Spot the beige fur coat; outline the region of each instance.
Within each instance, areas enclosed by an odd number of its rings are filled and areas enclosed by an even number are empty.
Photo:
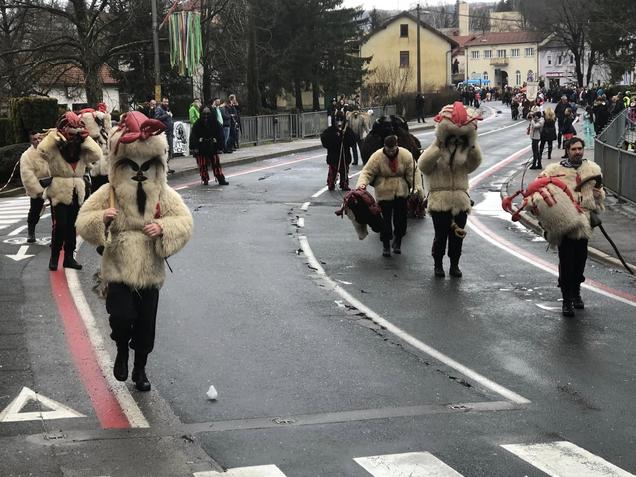
[[[85,183],[83,177],[86,170],[86,166],[101,159],[102,152],[99,146],[90,136],[84,139],[81,148],[80,159],[74,169],[63,157],[58,147],[58,143],[65,140],[55,129],[51,129],[38,146],[38,150],[47,161],[52,179],[51,185],[46,189],[45,193],[54,206],[60,203],[71,205],[73,198],[73,192],[76,190],[80,205],[84,202],[85,190]]]
[[[38,150],[31,145],[22,155],[20,159],[20,174],[22,183],[28,196],[34,199],[43,195],[44,189],[39,182],[39,178],[50,177],[49,167],[47,162]]]
[[[415,163],[411,154],[406,148],[399,147],[397,160],[398,164],[396,172],[392,171],[390,166],[388,157],[384,154],[384,149],[381,149],[372,154],[365,166],[363,168],[357,182],[357,187],[372,185],[374,189],[374,194],[377,201],[408,197],[411,188],[415,178],[415,189],[423,198],[422,179],[421,175],[415,168]]]
[[[82,113],[80,116],[89,134],[101,148],[103,153],[101,159],[97,162],[91,164],[90,173],[91,177],[102,176],[107,176],[109,172],[108,149],[108,145],[107,140],[112,129],[112,122],[110,113],[98,111]]]
[[[468,194],[469,184],[468,175],[477,169],[481,163],[482,159],[481,151],[476,142],[476,128],[471,124],[459,127],[448,121],[444,120],[437,125],[436,134],[437,140],[427,148],[419,158],[418,165],[423,174],[428,194],[428,210],[438,212],[448,211],[455,215],[462,211],[470,212],[471,208],[470,198]],[[454,142],[460,137],[462,142],[455,148]]]

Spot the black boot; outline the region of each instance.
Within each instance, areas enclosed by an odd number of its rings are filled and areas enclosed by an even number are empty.
[[[534,160],[532,164],[529,168],[529,169],[533,170],[537,169],[536,163]]]
[[[389,240],[385,240],[384,242],[383,240],[383,249],[382,256],[385,257],[390,257],[391,255],[390,246],[390,242]]]
[[[117,353],[114,364],[113,370],[113,374],[115,378],[119,381],[126,381],[128,377],[128,364],[129,354],[128,345],[126,344],[121,346],[117,345]]]
[[[563,300],[562,309],[562,315],[566,317],[573,317],[575,316],[574,305],[573,301],[569,299],[564,298]]]
[[[454,277],[458,278],[462,277],[462,272],[458,266],[459,260],[459,258],[451,258],[451,265],[449,270],[449,274]]]
[[[541,161],[539,161],[537,167],[537,169],[541,170],[542,169],[542,165]]]
[[[580,310],[584,309],[584,303],[581,297],[580,289],[580,285],[575,291],[573,295],[573,307],[576,309],[580,309]]]
[[[220,185],[229,185],[229,182],[227,182],[224,175],[222,174],[217,177],[218,183]]]
[[[434,257],[434,275],[437,277],[445,277],[445,273],[443,267],[443,258],[441,257]]]
[[[36,242],[35,233],[35,225],[33,224],[29,224],[28,226],[27,243],[34,243]]]
[[[73,269],[80,270],[82,269],[82,265],[77,262],[72,255],[69,254],[68,257],[65,253],[65,257],[63,263],[63,267],[65,268],[69,268]]]
[[[396,237],[393,241],[392,246],[392,250],[394,254],[401,254],[401,237]]]
[[[134,383],[135,381],[135,386],[138,391],[145,392],[150,391],[151,387],[151,384],[148,379],[145,372],[145,368],[147,357],[147,355],[136,352],[135,355],[135,361],[133,370],[131,378]]]
[[[54,271],[56,271],[58,267],[59,257],[59,252],[52,252],[51,255],[49,263],[49,270]]]

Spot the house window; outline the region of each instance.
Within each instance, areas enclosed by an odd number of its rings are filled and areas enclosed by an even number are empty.
[[[519,86],[521,85],[521,73],[518,69],[515,74],[516,78],[516,85]]]
[[[405,68],[409,67],[409,51],[400,51],[400,68]]]
[[[529,57],[530,56],[534,56],[534,48],[525,48],[525,56]]]
[[[574,64],[574,56],[572,55],[570,55],[570,64]]]
[[[563,61],[563,59],[562,55],[559,55],[558,58],[558,65],[562,65]]]
[[[533,82],[534,80],[534,74],[532,70],[528,70],[527,77],[527,81],[529,82]]]
[[[552,58],[551,56],[547,56],[547,63],[548,65],[552,65]]]
[[[489,73],[485,71],[483,74],[482,78],[485,82],[486,81],[489,79],[488,74]]]
[[[511,49],[511,57],[519,57],[520,55],[520,50],[517,48],[513,48],[515,49]]]
[[[492,50],[484,50],[484,58],[486,59],[490,59],[492,56]]]
[[[497,50],[497,57],[500,58],[506,58],[506,50],[504,49],[499,49],[501,50]]]
[[[480,52],[478,50],[474,50],[471,52],[472,58],[473,59],[479,59],[480,57]]]
[[[400,27],[400,37],[403,38],[408,38],[408,24],[401,24]]]

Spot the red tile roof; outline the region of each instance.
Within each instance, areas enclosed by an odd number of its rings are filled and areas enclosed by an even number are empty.
[[[515,32],[487,32],[483,34],[475,34],[473,39],[468,41],[463,45],[466,47],[488,45],[508,44],[541,42],[547,35],[536,32],[520,31]]]
[[[49,72],[44,77],[42,82],[53,85],[76,86],[82,86],[85,82],[85,77],[83,71],[78,67],[71,64],[65,65],[56,65],[50,68]],[[113,76],[111,68],[106,65],[102,65],[100,69],[100,74],[103,85],[108,86],[118,85],[118,81]]]

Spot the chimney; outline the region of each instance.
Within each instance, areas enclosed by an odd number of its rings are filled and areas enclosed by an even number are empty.
[[[459,4],[459,36],[466,36],[470,34],[470,21],[469,14],[470,12],[468,3],[462,0]]]

